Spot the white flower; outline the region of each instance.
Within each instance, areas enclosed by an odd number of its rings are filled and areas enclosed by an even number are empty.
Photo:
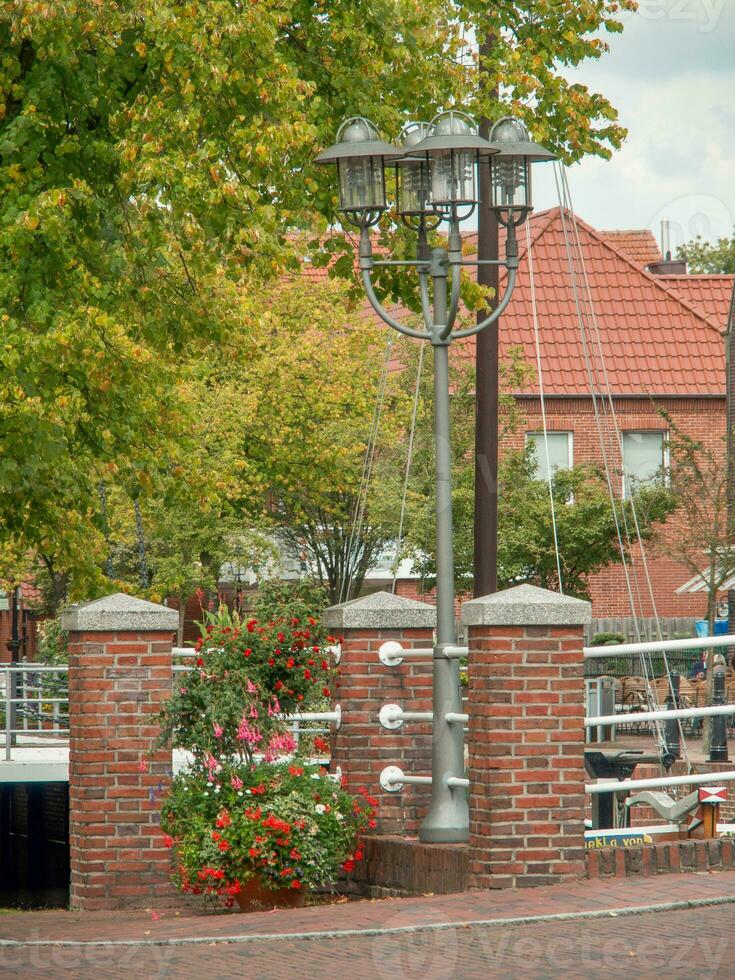
[[[220,786],[216,786],[214,793],[217,794],[220,792]]]
[[[315,806],[315,810],[316,812],[321,814],[325,813],[325,805],[321,804],[316,804]]]
[[[209,792],[208,791],[204,791],[204,796],[209,796]]]
[[[337,821],[342,821],[344,818],[342,814],[341,813],[337,813],[336,812],[335,817]]]
[[[321,779],[321,777],[319,773],[312,773],[311,776],[312,779],[316,779],[317,780]]]
[[[237,794],[240,797],[244,796],[242,791],[238,791]]]
[[[207,784],[207,786],[211,786],[210,787],[214,785],[212,781],[208,781]]]

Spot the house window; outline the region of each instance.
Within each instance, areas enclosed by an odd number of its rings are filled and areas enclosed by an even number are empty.
[[[569,469],[573,464],[573,432],[547,432],[546,439],[548,446],[548,461],[552,474],[559,469]],[[534,446],[536,467],[535,478],[541,480],[548,480],[549,473],[547,465],[547,449],[545,443],[545,437],[543,432],[528,432],[526,436],[526,444]]]
[[[632,490],[643,485],[649,484],[659,478],[665,465],[665,433],[661,431],[632,431],[622,433],[623,481],[623,497],[629,497]]]

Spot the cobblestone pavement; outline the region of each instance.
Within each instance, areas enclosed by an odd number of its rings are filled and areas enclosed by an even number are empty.
[[[194,977],[249,978],[256,980],[360,976],[386,980],[482,980],[491,976],[524,980],[562,977],[566,980],[619,977],[625,972],[641,978],[729,978],[735,975],[735,942],[732,905],[606,918],[506,926],[449,928],[437,931],[324,939],[278,940],[251,943],[166,947],[21,947],[0,949],[0,978],[91,978],[109,980],[136,978],[171,980]]]
[[[0,915],[0,980],[39,978],[89,980],[209,977],[216,980],[233,977],[266,980],[357,975],[384,980],[471,980],[475,978],[606,978],[633,971],[637,977],[728,978],[735,977],[735,871],[571,883],[552,887],[347,903],[245,915],[165,911],[93,912],[10,912]],[[630,911],[671,903],[708,903],[673,911]],[[523,922],[519,918],[571,915],[581,918]]]

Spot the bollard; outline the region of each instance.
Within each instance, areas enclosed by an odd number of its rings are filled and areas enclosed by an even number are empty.
[[[680,758],[681,754],[680,743],[680,722],[676,719],[667,718],[665,722],[664,729],[664,737],[667,756],[671,758],[672,762]],[[680,687],[680,674],[673,669],[670,674],[671,683],[666,701],[666,710],[674,710],[680,707],[679,691]]]
[[[709,761],[714,762],[728,761],[727,730],[727,715],[712,716],[711,727]],[[726,704],[726,694],[725,690],[726,678],[726,671],[724,666],[718,665],[713,668],[714,673],[713,678],[714,682],[713,705],[718,706]]]

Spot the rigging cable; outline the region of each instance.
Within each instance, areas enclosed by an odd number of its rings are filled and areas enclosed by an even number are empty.
[[[527,250],[529,273],[531,301],[534,336],[537,372],[543,430],[545,457],[553,534],[557,570],[560,594],[564,594],[562,570],[558,538],[558,534],[548,440],[547,423],[539,331],[539,326],[530,224],[527,220],[526,227]]]

